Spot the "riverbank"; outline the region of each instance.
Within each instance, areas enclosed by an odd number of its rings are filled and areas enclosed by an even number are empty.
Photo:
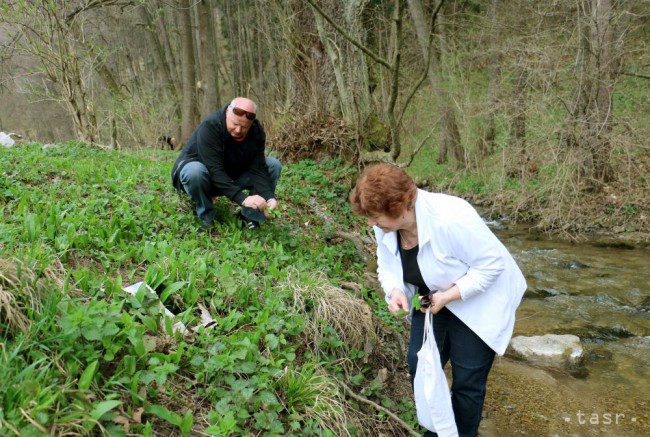
[[[489,378],[488,390],[480,432],[480,437],[494,437],[522,435],[543,436],[616,436],[616,437],[650,435],[650,417],[648,413],[647,399],[630,399],[624,391],[612,390],[594,393],[594,389],[587,380],[582,380],[529,365],[502,357],[496,360]]]
[[[505,435],[560,436],[629,436],[650,435],[647,387],[649,329],[646,304],[648,295],[647,254],[645,249],[626,250],[645,247],[643,235],[607,233],[593,234],[577,243],[558,240],[556,236],[537,234],[526,226],[505,225],[497,233],[512,252],[525,273],[529,288],[518,310],[515,335],[573,334],[580,336],[584,352],[584,360],[580,372],[547,369],[516,360],[509,356],[497,358],[490,377],[481,437],[494,437]]]
[[[486,217],[504,222],[507,226],[514,222],[518,228],[526,228],[529,233],[536,233],[553,239],[590,244],[601,247],[636,248],[650,248],[650,206],[647,181],[641,175],[633,180],[623,179],[613,182],[598,192],[591,193],[577,192],[571,196],[562,197],[562,201],[553,202],[540,200],[534,190],[512,189],[477,191],[458,193],[453,191],[449,194],[455,194],[469,201]],[[646,158],[647,164],[638,163],[641,173],[650,166],[650,158]],[[428,186],[427,190],[446,192],[445,187]]]

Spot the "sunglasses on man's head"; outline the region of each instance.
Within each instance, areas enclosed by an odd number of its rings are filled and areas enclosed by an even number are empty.
[[[256,116],[256,114],[255,113],[246,111],[233,105],[229,105],[229,106],[234,114],[241,117],[241,116],[245,116],[248,120],[255,120]]]

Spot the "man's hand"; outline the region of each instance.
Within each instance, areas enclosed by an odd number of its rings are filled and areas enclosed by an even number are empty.
[[[277,200],[274,198],[270,199],[266,202],[266,208],[264,209],[264,213],[267,218],[271,216],[271,214],[267,211],[270,211],[275,210],[278,206]]]
[[[270,211],[275,210],[278,206],[277,200],[274,198],[270,199],[267,201],[259,195],[252,195],[247,197],[246,197],[242,203],[242,206],[252,208],[257,210],[262,211],[267,218],[271,217]]]
[[[246,197],[242,203],[242,206],[259,210],[263,211],[267,205],[266,200],[262,196],[258,195],[251,195]]]
[[[408,300],[402,290],[394,288],[391,293],[391,300],[388,307],[392,314],[396,316],[399,315],[400,310],[407,312],[410,310]]]

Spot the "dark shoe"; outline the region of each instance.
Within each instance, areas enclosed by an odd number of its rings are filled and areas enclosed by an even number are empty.
[[[265,214],[261,211],[255,209],[242,207],[238,212],[249,221],[254,221],[259,225],[265,222],[266,218]]]
[[[202,220],[201,219],[201,224],[200,226],[202,230],[209,231],[213,229],[214,227],[214,221]]]
[[[243,226],[249,229],[256,229],[260,227],[259,222],[246,218],[243,214],[239,213],[239,218],[243,224]]]

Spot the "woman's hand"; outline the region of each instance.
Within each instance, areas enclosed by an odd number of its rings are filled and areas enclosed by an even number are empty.
[[[457,300],[461,298],[460,291],[457,285],[455,284],[450,288],[443,292],[439,292],[433,293],[430,297],[430,303],[429,307],[432,314],[436,314],[444,307],[450,302]],[[421,312],[426,312],[426,308],[421,308]]]
[[[400,310],[408,312],[410,308],[408,300],[403,291],[395,287],[391,292],[391,300],[388,307],[392,314],[396,316],[399,315]]]

